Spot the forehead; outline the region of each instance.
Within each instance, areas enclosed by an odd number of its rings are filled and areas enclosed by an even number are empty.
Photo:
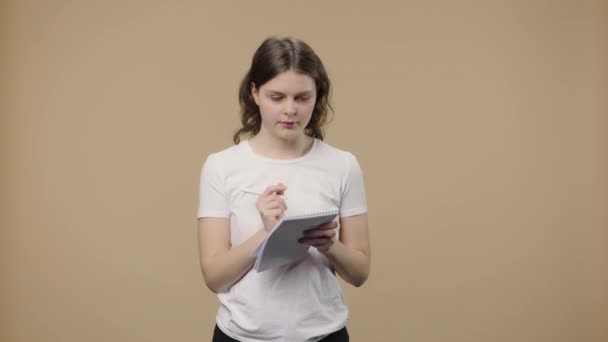
[[[283,93],[297,93],[302,92],[315,91],[315,84],[313,78],[305,74],[299,73],[292,70],[288,70],[279,74],[269,81],[264,84],[259,90],[280,92]]]

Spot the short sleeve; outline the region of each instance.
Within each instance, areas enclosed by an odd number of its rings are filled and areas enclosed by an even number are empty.
[[[224,184],[224,178],[221,174],[216,156],[212,154],[206,160],[201,170],[199,192],[199,202],[197,214],[197,218],[208,217],[215,217],[228,218],[230,214]]]
[[[347,158],[347,164],[342,184],[342,188],[340,210],[340,216],[344,217],[352,216],[368,212],[367,205],[366,194],[362,170],[354,154],[348,153]]]

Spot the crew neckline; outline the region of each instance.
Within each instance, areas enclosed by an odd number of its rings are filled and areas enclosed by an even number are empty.
[[[277,164],[289,164],[301,162],[309,158],[314,152],[317,148],[319,143],[317,138],[313,138],[313,142],[312,146],[309,151],[305,154],[297,158],[287,159],[276,159],[262,156],[256,153],[253,149],[248,140],[244,140],[240,143],[242,143],[246,149],[249,155],[255,159],[260,160],[266,162]]]

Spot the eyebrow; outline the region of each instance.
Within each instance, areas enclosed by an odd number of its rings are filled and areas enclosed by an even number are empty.
[[[305,95],[311,95],[313,92],[313,90],[307,90],[309,91],[304,91],[296,94],[296,96]],[[283,93],[278,91],[272,90],[268,90],[267,92],[271,94],[280,95],[287,95]]]

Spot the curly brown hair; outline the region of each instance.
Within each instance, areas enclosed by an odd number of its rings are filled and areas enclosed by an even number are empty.
[[[328,122],[328,113],[333,112],[329,99],[331,84],[326,71],[320,59],[310,46],[298,39],[291,37],[280,38],[270,37],[263,41],[254,54],[250,68],[241,82],[239,90],[239,101],[241,109],[240,115],[242,126],[233,136],[233,140],[236,145],[240,142],[240,136],[244,134],[254,136],[260,131],[262,119],[258,107],[253,98],[250,87],[254,84],[257,89],[281,73],[290,70],[310,76],[314,80],[316,88],[316,100],[311,118],[304,131],[309,136],[323,140],[324,136],[323,126]]]

